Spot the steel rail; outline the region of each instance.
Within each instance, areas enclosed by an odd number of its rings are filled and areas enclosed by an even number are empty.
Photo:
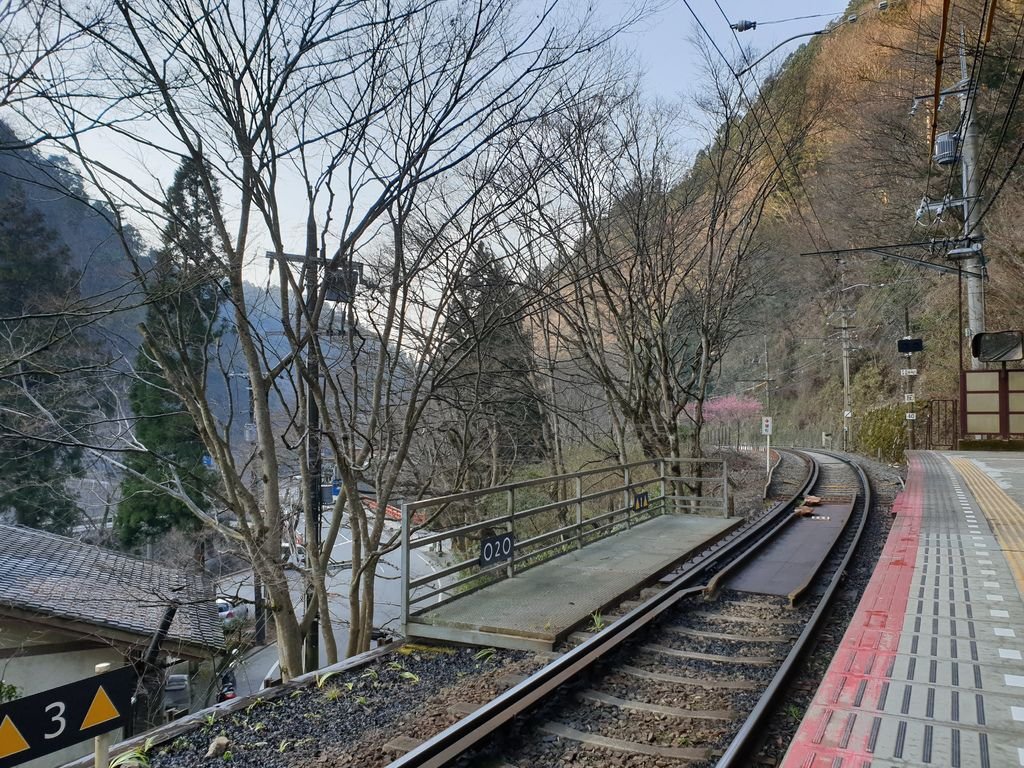
[[[778,504],[768,513],[733,537],[717,543],[711,551],[696,558],[691,566],[674,578],[659,592],[578,646],[567,652],[509,690],[389,764],[386,768],[442,768],[481,742],[517,716],[534,707],[560,687],[602,658],[683,598],[700,593],[706,585],[698,582],[709,575],[720,562],[730,558],[735,551],[755,545],[778,517],[788,517],[787,510],[814,485],[818,476],[818,464],[804,454],[794,452],[808,462],[808,471],[803,487],[790,498]]]
[[[749,756],[753,748],[763,737],[760,728],[789,679],[810,647],[822,621],[861,539],[872,504],[871,487],[863,470],[860,466],[837,454],[816,449],[813,453],[820,453],[838,459],[854,469],[858,476],[863,490],[863,506],[858,527],[847,551],[818,604],[794,645],[746,720],[717,763],[715,768],[743,768],[750,765]]]

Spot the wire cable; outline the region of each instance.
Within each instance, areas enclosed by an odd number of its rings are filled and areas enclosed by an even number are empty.
[[[987,42],[982,43],[986,27],[986,18],[989,13],[991,0],[985,0],[982,10],[978,33],[974,49],[976,53],[973,59],[969,75],[964,72],[963,62],[961,62],[961,84],[966,83],[967,92],[959,98],[967,99],[973,89],[974,95],[970,97],[970,111],[977,114],[977,89],[974,85],[981,70],[987,48]],[[962,149],[967,125],[971,119],[971,114],[962,110],[957,126],[954,132],[955,142],[954,152],[956,156],[962,157]],[[953,187],[953,180],[956,170],[956,163],[951,163],[945,190],[948,194]],[[972,201],[965,201],[965,220],[969,220]],[[977,171],[976,166],[969,170],[969,178],[975,175]],[[977,148],[976,156],[980,157],[984,143],[984,138],[981,147]],[[960,47],[963,52],[964,44],[961,31],[961,40]]]
[[[838,11],[833,13],[825,13],[793,17],[784,19],[765,21],[758,21],[755,23],[759,26],[782,23],[791,21],[818,18],[831,17],[833,18],[842,15],[843,11]]]
[[[815,247],[817,247],[817,241],[799,206],[796,196],[790,190],[780,161],[771,145],[766,131],[765,131],[752,101],[747,95],[740,79],[728,58],[714,39],[703,22],[693,9],[688,0],[682,0],[709,42],[722,60],[739,85],[741,94],[749,107],[748,113],[753,119],[764,141],[765,145],[780,176],[782,186],[789,191],[795,205],[796,212]],[[819,297],[815,295],[814,300],[822,311],[826,312]],[[819,220],[819,226],[827,244],[832,247]],[[783,137],[783,146],[788,156],[788,151]],[[809,207],[813,210],[808,197]],[[794,162],[794,170],[797,167]],[[799,173],[796,178],[799,179]]]
[[[978,187],[978,200],[971,201],[970,205],[977,205],[983,196],[997,159],[1008,135],[1010,123],[1018,105],[1021,94],[1024,89],[1024,68],[1022,68],[1005,114],[995,148],[990,157]],[[1024,14],[1019,20],[1013,43],[1006,64],[1001,82],[1005,79],[1017,52],[1017,46],[1021,39],[1022,31],[1024,31]],[[979,225],[990,206],[990,204],[976,220]]]
[[[721,48],[714,39],[703,22],[693,9],[688,0],[684,0],[685,5],[706,37],[737,82],[741,94],[749,109],[748,113],[754,121],[762,137],[775,165],[776,171],[780,173],[783,188],[787,190],[794,203],[794,207],[801,222],[811,241],[817,248],[817,240],[801,209],[799,201],[787,181],[780,161],[765,130],[752,99],[747,95],[742,80]],[[831,242],[803,184],[798,165],[792,157],[783,135],[763,93],[755,80],[755,84],[762,104],[775,130],[782,142],[782,149],[792,166],[796,180],[803,190],[803,195],[817,223],[822,236],[827,245],[831,248]],[[827,310],[821,303],[820,297],[815,296],[815,301],[823,313],[827,315]],[[716,0],[716,5],[726,22],[730,23],[727,15]],[[821,258],[823,268],[828,275],[828,265]],[[742,51],[735,29],[733,35]]]

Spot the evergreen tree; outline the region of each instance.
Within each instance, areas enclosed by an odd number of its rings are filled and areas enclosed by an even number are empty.
[[[199,169],[195,161],[187,160],[178,169],[165,201],[169,220],[162,233],[162,246],[156,256],[152,279],[145,285],[148,304],[146,325],[159,344],[161,354],[204,379],[208,349],[219,333],[219,277],[221,270],[212,223],[211,202],[201,184]],[[115,525],[124,544],[131,545],[174,528],[197,531],[202,524],[183,501],[155,486],[180,480],[189,499],[201,508],[207,508],[206,493],[215,476],[202,465],[205,449],[193,419],[155,361],[152,349],[140,348],[136,363],[136,379],[129,394],[135,418],[135,436],[147,451],[128,455],[126,465],[145,479],[129,473],[124,481]]]
[[[489,484],[512,465],[536,461],[544,455],[543,422],[539,400],[530,374],[533,358],[529,341],[523,329],[520,292],[502,262],[482,245],[475,250],[461,277],[453,310],[447,320],[455,326],[451,343],[473,351],[455,368],[443,393],[444,399],[464,419],[468,418],[476,424],[468,436],[477,441],[477,450],[459,450],[463,457],[478,465],[469,470],[484,484]],[[453,430],[448,433],[455,442],[465,439]]]
[[[87,420],[83,417],[93,402],[81,380],[89,366],[92,347],[75,315],[64,311],[78,300],[77,274],[68,268],[69,254],[53,232],[47,229],[40,215],[27,207],[24,194],[17,188],[0,202],[0,517],[13,518],[15,522],[60,533],[69,533],[82,512],[65,486],[68,479],[81,473],[81,449],[66,442],[64,433],[55,429],[47,413],[59,414],[63,423],[73,429]]]

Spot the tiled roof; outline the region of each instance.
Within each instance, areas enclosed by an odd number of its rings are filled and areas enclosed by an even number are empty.
[[[156,631],[169,604],[173,601],[180,603],[164,647],[184,644],[193,647],[224,648],[224,637],[210,586],[200,575],[142,560],[65,537],[21,526],[0,525],[0,611],[7,607],[54,618],[86,623],[139,635],[141,642]]]

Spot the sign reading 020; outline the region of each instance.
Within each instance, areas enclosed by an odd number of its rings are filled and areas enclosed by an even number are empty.
[[[0,705],[0,768],[10,768],[123,726],[127,723],[130,712],[130,702],[136,679],[135,671],[129,666],[115,670]]]
[[[486,567],[496,563],[511,559],[514,548],[514,535],[509,532],[481,539],[480,567]]]

